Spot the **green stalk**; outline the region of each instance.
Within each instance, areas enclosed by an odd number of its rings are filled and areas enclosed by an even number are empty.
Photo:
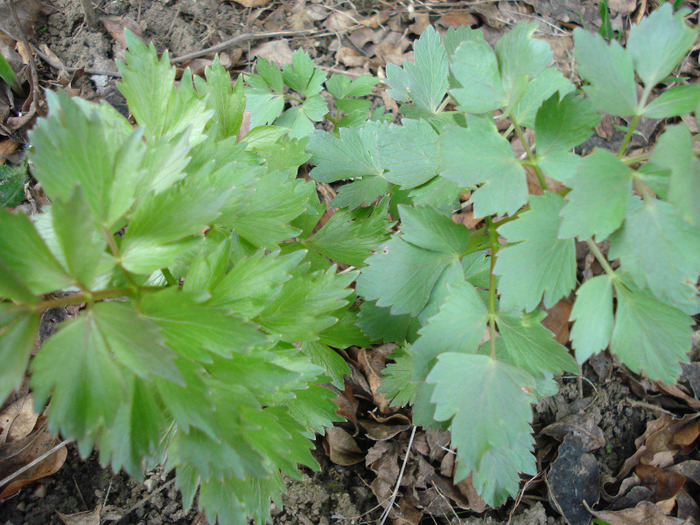
[[[542,190],[547,190],[547,186],[544,177],[543,173],[537,162],[537,160],[524,135],[524,133],[521,127],[515,119],[511,116],[512,127],[513,127],[527,155],[536,174]]]
[[[166,268],[161,268],[160,270],[165,279],[168,286],[176,286],[178,283],[176,279],[174,277],[169,269],[170,268],[164,267]]]
[[[490,244],[491,248],[489,285],[489,301],[488,308],[489,330],[490,358],[496,360],[496,328],[495,324],[496,312],[496,278],[494,273],[494,269],[497,257],[497,253],[500,247],[498,240],[498,234],[496,229],[493,225],[490,218],[486,218],[487,223],[491,240]]]
[[[589,248],[603,268],[607,275],[613,278],[617,277],[614,271],[607,260],[601,252],[594,241],[590,238],[585,241]]]
[[[617,155],[619,159],[623,158],[628,144],[641,117],[641,113],[634,116],[632,121],[623,140]]]
[[[129,288],[114,288],[116,289],[103,290],[47,300],[33,306],[33,310],[38,313],[54,308],[85,303],[111,298],[130,296],[134,291]]]

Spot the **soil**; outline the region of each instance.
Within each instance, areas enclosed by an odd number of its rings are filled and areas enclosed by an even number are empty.
[[[157,469],[147,474],[142,484],[121,473],[116,474],[100,466],[95,454],[82,461],[75,447],[69,444],[67,462],[57,473],[29,485],[12,497],[0,502],[0,525],[59,525],[63,522],[59,516],[92,511],[102,505],[102,523],[157,525],[164,524],[188,525],[205,523],[195,509],[183,510],[179,493],[170,482],[172,476]],[[561,377],[559,393],[538,403],[535,411],[536,451],[542,467],[549,465],[559,442],[548,433],[547,427],[566,418],[595,421],[604,436],[605,445],[593,452],[598,464],[600,480],[613,478],[637,449],[635,439],[644,434],[648,422],[657,418],[664,409],[649,403],[636,378],[605,354],[583,368],[583,381],[576,377]],[[275,2],[267,9],[246,8],[228,0],[94,0],[98,13],[140,32],[143,39],[153,41],[159,51],[169,49],[172,55],[178,56],[219,43],[241,32],[295,29],[293,5],[305,2]],[[106,99],[121,111],[126,111],[123,99],[115,87],[115,77],[99,73],[115,72],[114,58],[120,57],[122,47],[104,26],[91,30],[85,24],[81,3],[76,0],[52,0],[53,11],[36,22],[32,42],[39,46],[44,43],[66,67],[79,68],[57,84],[86,98]],[[376,523],[382,510],[370,488],[376,474],[361,463],[351,467],[341,467],[326,461],[320,474],[305,470],[302,481],[289,480],[283,509],[273,509],[273,524],[351,524]],[[547,489],[543,480],[534,480],[515,510],[512,502],[504,508],[479,515],[458,510],[424,519],[423,523],[479,524],[500,525],[509,522],[509,513],[513,512],[512,525],[551,525],[565,523],[547,499]],[[328,68],[340,67],[332,51],[336,35],[287,37],[291,49],[303,46],[317,63]],[[249,70],[257,42],[251,41],[230,53],[231,63],[229,68],[233,75]],[[368,16],[382,9],[397,9],[393,2],[368,0],[354,3],[357,15]],[[56,89],[55,73],[47,67],[41,71],[44,87]],[[338,9],[351,2],[334,2]],[[406,439],[406,431],[394,439]]]

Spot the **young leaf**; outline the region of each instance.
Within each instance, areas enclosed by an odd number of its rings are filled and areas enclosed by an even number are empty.
[[[486,113],[505,106],[507,97],[501,83],[498,60],[494,51],[484,38],[480,29],[472,33],[472,37],[460,44],[452,56],[450,71],[461,86],[450,90],[450,93],[459,105],[458,109],[467,113],[476,114]]]
[[[644,83],[646,88],[650,89],[670,74],[688,52],[695,41],[697,34],[697,28],[693,29],[686,24],[684,19],[688,12],[684,9],[674,13],[671,4],[665,3],[646,17],[638,24],[631,27],[626,49],[634,62],[635,69]]]
[[[216,56],[211,67],[205,67],[206,82],[199,76],[194,77],[195,85],[200,96],[204,97],[208,108],[214,112],[212,121],[215,128],[212,134],[216,140],[237,136],[243,118],[246,102],[243,90],[243,79],[239,76],[232,89],[230,75],[220,64],[218,56]]]
[[[483,217],[494,214],[513,214],[527,202],[527,186],[524,169],[514,156],[508,141],[498,133],[493,123],[485,119],[477,118],[469,118],[467,129],[451,125],[439,138],[439,143],[443,177],[456,183],[462,187],[481,185],[473,195],[475,217]]]
[[[0,370],[0,399],[5,400],[11,391],[20,387],[25,376],[27,366],[34,344],[37,331],[39,327],[40,315],[27,311],[8,303],[0,302],[0,362],[4,363]]]
[[[550,99],[555,93],[559,93],[559,98],[562,99],[569,93],[574,91],[574,85],[555,67],[547,67],[536,77],[528,83],[527,88],[520,101],[516,104],[511,113],[514,119],[521,125],[531,129],[535,129],[535,120],[536,114],[544,101]]]
[[[579,64],[578,70],[581,76],[591,84],[583,88],[586,93],[599,110],[613,115],[626,117],[637,113],[638,109],[634,76],[633,60],[630,54],[624,50],[616,40],[611,41],[609,46],[598,33],[591,33],[577,27],[574,31],[574,55]]]
[[[389,205],[389,199],[385,198],[373,210],[362,209],[353,211],[338,210],[314,236],[305,243],[333,261],[350,265],[358,268],[364,266],[365,259],[383,242],[387,239],[387,233],[394,224],[386,219]]]
[[[453,444],[457,449],[457,461],[460,465],[458,478],[463,478],[471,471],[478,475],[481,471],[483,459],[488,458],[484,466],[489,473],[494,472],[488,454],[497,452],[507,456],[529,453],[528,447],[522,445],[532,440],[522,439],[529,434],[532,415],[531,404],[536,400],[532,393],[535,387],[534,378],[528,373],[507,363],[494,360],[487,356],[448,352],[439,356],[437,363],[427,378],[428,383],[435,384],[432,402],[436,404],[435,417],[437,421],[449,421]],[[518,472],[508,472],[508,479],[492,480],[493,491],[482,494],[487,504],[498,505],[504,497],[498,496],[506,485],[511,490],[514,479],[518,479]],[[461,392],[458,397],[453,392]]]
[[[649,198],[643,202],[635,201],[632,205],[622,228],[610,237],[610,250],[609,254],[612,259],[619,258],[623,269],[628,272],[633,280],[640,288],[647,287],[658,297],[688,313],[697,313],[700,309],[700,302],[695,284],[700,273],[700,229],[687,224],[676,214],[671,204]]]
[[[377,134],[377,156],[378,162],[387,172],[383,174],[384,178],[390,182],[398,185],[402,188],[414,188],[423,184],[437,175],[440,171],[438,154],[437,135],[431,125],[425,120],[404,119],[401,126],[392,125],[382,132]]]
[[[333,74],[330,79],[326,81],[325,86],[329,93],[336,99],[336,103],[348,97],[367,96],[372,92],[379,80],[371,75],[365,74],[358,77],[352,80],[346,75],[342,74]]]
[[[430,24],[414,44],[415,64],[405,61],[402,69],[393,64],[386,64],[387,82],[391,88],[388,92],[389,96],[400,102],[412,101],[417,107],[432,113],[436,113],[447,91],[448,60],[445,48],[441,42],[439,34]]]
[[[318,95],[314,95],[304,100],[300,106],[293,107],[288,110],[276,121],[276,125],[289,128],[289,136],[293,138],[302,138],[311,135],[314,131],[314,127],[313,122],[317,122],[321,121],[328,111],[325,101]]]
[[[391,406],[399,408],[412,404],[415,398],[415,386],[411,381],[412,359],[403,347],[397,347],[389,357],[393,362],[387,364],[382,373],[383,377],[378,392],[385,393],[391,401]]]
[[[517,98],[523,94],[518,92],[521,83],[524,78],[526,82],[540,74],[552,59],[552,51],[547,41],[531,38],[537,27],[536,23],[519,22],[515,27],[500,38],[496,44],[495,50],[497,55],[503,90],[506,96],[505,105],[518,104]]]
[[[671,88],[665,91],[645,107],[643,114],[649,118],[666,118],[683,115],[694,111],[700,99],[700,85],[694,84],[689,85],[682,85]]]
[[[322,368],[334,386],[342,390],[344,387],[344,375],[351,375],[351,370],[343,358],[336,352],[327,345],[314,341],[308,341],[301,344],[300,349],[304,356],[308,358],[310,362]]]
[[[392,306],[391,313],[395,315],[408,313],[414,316],[421,312],[428,302],[432,291],[442,274],[451,264],[456,262],[468,243],[468,230],[462,225],[456,224],[430,207],[414,208],[400,206],[400,212],[403,223],[401,229],[404,235],[400,237],[396,236],[379,249],[377,254],[370,256],[366,261],[368,265],[359,277],[356,288],[359,294],[370,300],[378,299],[377,306]]]
[[[700,228],[700,162],[694,155],[691,136],[687,127],[683,123],[678,125],[668,126],[663,134],[659,138],[651,158],[652,163],[657,166],[671,171],[668,184],[668,200],[674,204],[676,210],[683,220]]]
[[[558,239],[558,233],[561,220],[558,215],[565,204],[563,197],[551,192],[545,192],[543,197],[531,196],[530,201],[530,209],[519,216],[517,220],[509,222],[499,228],[499,233],[508,239],[509,245],[498,253],[494,273],[500,276],[498,290],[501,295],[501,308],[531,311],[539,305],[543,294],[545,307],[550,307],[572,290],[576,283],[576,268],[575,245],[573,239]]]
[[[313,61],[306,52],[300,48],[295,51],[292,57],[292,64],[285,64],[283,69],[282,76],[286,85],[308,98],[317,95],[321,92],[323,83],[326,78],[326,74],[323,70],[315,68]]]
[[[614,321],[613,316],[613,306],[612,279],[606,275],[600,275],[586,281],[576,292],[576,301],[570,316],[575,322],[571,332],[571,338],[577,361],[582,364],[593,355],[607,348],[612,334]]]
[[[559,375],[564,370],[575,374],[579,371],[578,366],[565,347],[554,341],[552,333],[540,323],[545,316],[544,311],[536,310],[530,313],[521,315],[516,313],[504,312],[499,313],[496,320],[500,334],[504,340],[510,363],[527,371],[536,378],[542,378],[546,372]]]
[[[681,371],[679,362],[687,362],[691,345],[692,319],[681,311],[660,301],[648,293],[634,291],[617,282],[615,287],[618,302],[615,327],[612,334],[611,349],[631,370],[637,373],[643,370],[651,379],[662,381],[668,384],[675,384]]]
[[[17,277],[30,289],[33,294],[43,294],[62,289],[71,285],[73,280],[64,270],[56,259],[51,253],[27,216],[23,214],[13,214],[0,208],[0,264],[11,273],[0,273],[0,281],[13,280],[13,275]],[[10,292],[10,288],[17,288],[10,283],[2,286],[3,290]]]
[[[569,201],[561,212],[562,220],[559,234],[563,239],[577,236],[583,240],[594,235],[601,241],[619,228],[627,211],[629,201],[632,194],[632,184],[633,172],[611,153],[602,149],[596,149],[593,153],[584,158],[577,173],[566,182],[573,189],[568,196]]]

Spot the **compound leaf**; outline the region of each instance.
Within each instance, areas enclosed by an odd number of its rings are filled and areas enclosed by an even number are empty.
[[[584,158],[577,173],[566,182],[573,189],[568,196],[569,201],[561,212],[562,220],[559,235],[563,238],[570,238],[576,236],[585,240],[595,235],[600,241],[619,228],[625,216],[632,193],[633,172],[611,153],[602,149],[596,149],[593,153]]]
[[[594,354],[607,348],[612,334],[614,321],[613,316],[613,306],[612,279],[606,275],[600,275],[586,281],[576,292],[576,300],[570,316],[570,320],[575,320],[571,333],[572,346],[574,347],[577,361],[583,363]]]
[[[211,67],[207,66],[205,70],[206,82],[199,76],[194,77],[195,85],[200,96],[204,97],[208,108],[214,112],[213,119],[213,128],[210,132],[216,140],[237,136],[242,122],[246,104],[243,88],[243,79],[239,77],[232,88],[230,75],[221,65],[217,54]]]
[[[292,57],[292,64],[285,64],[283,68],[282,76],[286,85],[308,98],[317,95],[321,92],[323,83],[326,78],[326,74],[323,70],[315,68],[313,60],[310,57],[303,49],[299,48],[294,53]]]
[[[610,348],[631,370],[637,373],[644,371],[651,379],[662,381],[668,384],[675,384],[681,371],[680,362],[687,362],[691,346],[692,318],[677,309],[662,302],[648,293],[633,291],[616,282],[617,301],[616,320]]]
[[[393,362],[387,364],[382,373],[383,377],[378,392],[385,393],[391,401],[391,406],[399,408],[412,404],[415,398],[415,386],[411,381],[412,359],[403,347],[397,347],[389,357]]]
[[[689,27],[684,20],[689,11],[683,9],[678,11],[674,14],[672,5],[664,3],[638,24],[631,27],[627,44],[627,50],[633,61],[636,70],[646,87],[650,89],[670,74],[688,52],[695,41],[698,29]]]
[[[524,94],[512,111],[512,115],[517,122],[521,125],[531,129],[535,129],[535,120],[536,114],[542,103],[556,93],[559,93],[560,99],[574,90],[573,84],[555,67],[547,67],[539,75],[529,82]]]
[[[458,109],[467,113],[478,114],[489,112],[505,106],[507,96],[502,87],[498,61],[496,54],[484,38],[481,29],[471,33],[472,37],[461,42],[452,56],[450,71],[462,87],[451,89],[450,93],[459,105]]]
[[[439,138],[439,143],[443,177],[456,183],[462,187],[481,185],[473,195],[475,217],[483,217],[494,214],[513,214],[527,202],[527,185],[524,170],[515,157],[508,141],[499,134],[492,122],[479,118],[469,118],[467,129],[455,126],[449,126]]]
[[[440,171],[440,167],[438,155],[437,134],[429,123],[425,120],[415,120],[405,118],[400,126],[392,125],[382,132],[377,134],[377,155],[379,164],[387,171],[383,176],[388,181],[398,185],[402,188],[414,188],[425,183],[437,175]]]
[[[649,198],[642,202],[634,201],[621,229],[610,237],[610,258],[620,258],[622,269],[629,273],[634,282],[641,288],[648,287],[654,295],[689,313],[695,313],[700,309],[700,305],[695,284],[700,273],[700,229],[687,224],[676,214],[673,206],[669,203]]]
[[[542,299],[543,292],[545,306],[550,307],[572,290],[576,283],[576,263],[575,244],[573,239],[558,239],[558,232],[561,221],[559,214],[565,203],[564,199],[556,193],[546,192],[542,197],[530,197],[530,209],[519,216],[517,220],[509,222],[499,228],[499,233],[507,238],[511,244],[498,252],[494,273],[500,276],[498,290],[501,295],[501,308],[506,309],[516,309],[530,311],[536,308]]]
[[[420,108],[432,113],[436,113],[447,91],[448,61],[445,48],[441,42],[439,34],[430,24],[414,44],[415,64],[405,61],[402,69],[393,64],[387,64],[386,73],[389,86],[388,94],[396,100],[402,102],[411,101]]]
[[[581,28],[575,28],[574,33],[574,55],[579,64],[578,70],[580,75],[591,84],[583,88],[588,96],[599,110],[613,115],[626,117],[637,113],[638,109],[635,86],[633,61],[631,55],[623,49],[616,40],[612,40],[608,46],[602,36],[596,33],[590,33]]]

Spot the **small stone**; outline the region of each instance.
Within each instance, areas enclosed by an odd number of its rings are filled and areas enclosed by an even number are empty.
[[[32,496],[36,498],[42,498],[46,496],[47,490],[45,485],[43,484],[39,484],[33,492]]]

